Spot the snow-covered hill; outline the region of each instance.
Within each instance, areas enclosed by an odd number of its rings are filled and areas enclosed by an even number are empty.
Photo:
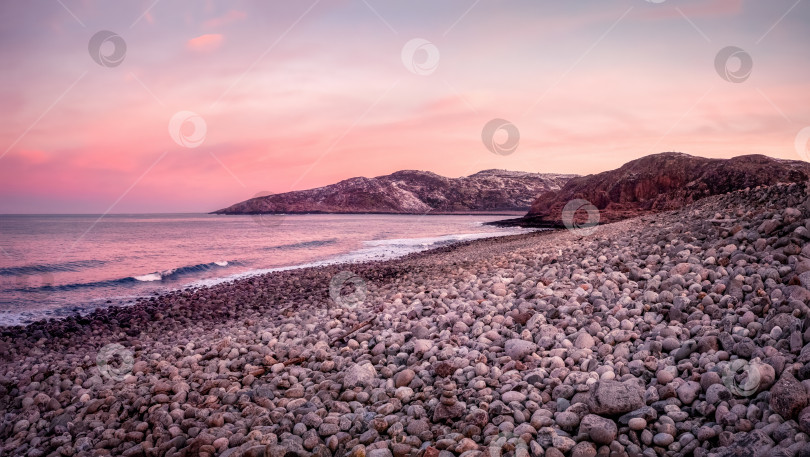
[[[539,194],[559,189],[570,179],[577,175],[546,173],[532,173],[502,170],[485,170],[469,176],[457,178],[448,178],[426,171],[404,170],[389,175],[372,178],[356,177],[323,187],[253,198],[214,212],[218,214],[298,213],[400,213],[405,214],[491,212],[526,211]]]

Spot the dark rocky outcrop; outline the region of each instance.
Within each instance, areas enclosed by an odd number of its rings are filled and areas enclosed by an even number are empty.
[[[509,221],[506,225],[562,226],[561,213],[566,204],[575,199],[587,200],[598,209],[601,223],[611,222],[648,213],[678,209],[705,197],[763,185],[771,185],[781,182],[804,182],[810,177],[810,164],[802,161],[781,160],[761,155],[748,155],[725,159],[711,159],[673,152],[667,152],[647,156],[631,161],[617,169],[571,179],[561,189],[544,193],[535,200],[525,217]],[[576,214],[578,219],[584,218],[584,210]]]

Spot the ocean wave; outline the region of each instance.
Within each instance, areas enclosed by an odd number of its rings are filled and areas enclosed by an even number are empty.
[[[101,266],[108,262],[100,260],[81,260],[50,264],[41,264],[25,265],[21,266],[0,268],[0,276],[11,276],[34,275],[57,272],[74,272],[83,270],[89,268],[93,268]]]
[[[20,287],[12,290],[20,292],[40,292],[63,291],[90,288],[95,288],[113,286],[130,283],[135,283],[138,281],[133,277],[127,277],[118,279],[106,280],[83,283],[73,283],[56,285],[26,286]]]
[[[163,279],[163,277],[158,273],[149,273],[151,274],[147,274],[139,276],[134,276],[133,279],[144,282],[159,281]]]
[[[239,261],[215,261],[210,263],[198,264],[175,268],[158,272],[154,272],[138,276],[131,277],[136,280],[143,282],[150,282],[171,279],[175,279],[181,276],[203,272],[218,268],[222,268],[239,264]]]
[[[75,283],[56,285],[47,285],[36,287],[22,287],[14,290],[25,292],[40,291],[60,291],[90,288],[95,288],[147,282],[152,282],[177,279],[181,277],[208,271],[218,268],[223,268],[241,264],[237,261],[217,261],[208,263],[191,265],[167,270],[140,275],[108,280],[80,283]]]
[[[308,241],[288,244],[282,245],[265,247],[264,250],[287,250],[304,248],[308,248],[319,247],[334,244],[338,242],[338,238],[330,238],[332,239],[318,240]]]

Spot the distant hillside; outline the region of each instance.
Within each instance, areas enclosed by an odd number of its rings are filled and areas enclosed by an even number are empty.
[[[576,199],[586,199],[599,209],[601,222],[615,221],[645,213],[677,209],[705,197],[761,185],[770,185],[782,182],[804,182],[810,177],[810,164],[802,161],[781,160],[761,155],[748,155],[725,159],[714,159],[697,157],[682,153],[668,152],[643,157],[629,162],[617,169],[596,174],[572,178],[560,189],[544,193],[535,200],[526,216],[511,222],[520,225],[559,225],[563,207],[570,201]]]
[[[214,212],[214,214],[303,213],[391,213],[398,214],[502,212],[526,211],[539,194],[559,189],[570,179],[576,175],[544,173],[531,173],[500,170],[485,170],[466,177],[449,178],[425,171],[403,170],[389,175],[372,178],[358,177],[315,189],[289,192],[250,199]]]

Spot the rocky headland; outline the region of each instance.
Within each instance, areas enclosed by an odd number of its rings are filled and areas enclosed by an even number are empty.
[[[678,209],[706,197],[763,185],[772,185],[782,182],[803,182],[810,179],[810,162],[778,159],[761,155],[747,155],[724,159],[705,158],[676,152],[666,152],[650,155],[631,161],[614,170],[570,179],[559,189],[550,190],[538,196],[524,217],[500,223],[506,225],[549,227],[564,227],[563,214],[565,206],[576,199],[589,203],[598,209],[601,222],[612,222],[655,212]],[[581,223],[587,218],[583,211],[572,216]]]
[[[357,177],[319,188],[275,194],[262,195],[214,212],[214,214],[330,213],[442,214],[467,213],[510,213],[526,211],[541,193],[557,190],[575,175],[550,173],[535,173],[501,170],[485,170],[466,177],[449,178],[425,171],[404,170],[388,175],[371,178]]]

